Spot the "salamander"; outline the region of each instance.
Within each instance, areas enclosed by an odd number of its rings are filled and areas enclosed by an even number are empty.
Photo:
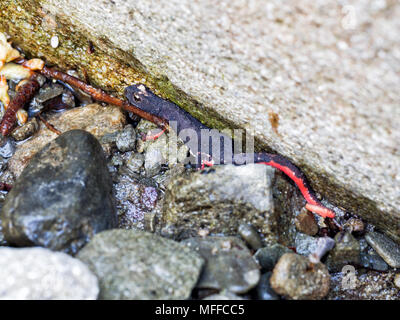
[[[231,163],[235,165],[241,165],[252,162],[267,165],[275,168],[286,174],[298,187],[307,202],[306,208],[322,217],[335,218],[335,213],[320,202],[303,172],[299,168],[286,158],[280,155],[261,152],[255,153],[247,153],[233,154],[232,150],[233,142],[230,137],[206,126],[189,113],[170,101],[164,99],[156,95],[143,84],[131,85],[125,89],[125,95],[129,102],[140,109],[160,118],[169,121],[171,127],[184,142],[196,157],[195,165],[203,169],[204,165],[210,166],[216,164],[224,164]]]

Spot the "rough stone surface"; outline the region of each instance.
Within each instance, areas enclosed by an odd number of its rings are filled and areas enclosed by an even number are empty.
[[[205,267],[199,280],[196,286],[198,288],[216,289],[221,290],[225,289],[234,293],[245,293],[258,284],[260,277],[260,273],[259,268],[243,241],[234,237],[207,237],[203,238],[198,237],[186,239],[181,242],[183,244],[199,253],[206,261]]]
[[[64,132],[75,129],[81,129],[93,134],[97,139],[106,134],[121,130],[126,121],[123,112],[118,108],[114,106],[108,106],[104,107],[98,104],[91,104],[84,107],[80,107],[60,113],[55,113],[47,117],[48,122],[62,132]],[[8,163],[8,168],[17,178],[24,168],[29,162],[32,157],[49,142],[57,137],[55,133],[46,128],[42,121],[40,124],[40,131],[31,139],[22,144],[17,146],[17,150]],[[102,145],[106,152],[108,150],[106,140]]]
[[[277,293],[292,299],[322,299],[328,294],[330,285],[330,276],[328,271],[324,264],[318,263],[311,266],[308,258],[292,253],[287,253],[280,258],[273,271],[270,281],[272,289]]]
[[[236,127],[252,128],[260,144],[292,159],[306,171],[318,191],[334,203],[357,213],[379,225],[381,229],[399,239],[400,189],[399,174],[396,170],[400,165],[398,142],[400,138],[399,126],[400,110],[397,106],[399,97],[399,3],[395,1],[354,1],[350,4],[333,1],[268,1],[256,0],[246,3],[241,0],[207,1],[174,0],[165,2],[143,1],[139,3],[120,0],[106,1],[88,0],[83,3],[79,0],[64,1],[56,0],[13,1],[9,0],[0,3],[0,29],[8,32],[19,45],[36,56],[45,55],[52,62],[83,67],[97,83],[117,90],[121,93],[126,85],[136,81],[142,81],[158,89],[160,93],[182,105],[211,126],[222,127],[224,122]],[[59,46],[53,49],[49,43],[55,34],[59,39]],[[88,50],[89,39],[96,50]]]
[[[167,186],[162,219],[164,234],[178,238],[186,238],[190,236],[196,236],[199,229],[206,229],[212,234],[236,235],[240,223],[250,223],[265,236],[276,239],[277,219],[272,198],[271,187],[274,175],[274,170],[263,165],[250,164],[245,166],[226,165],[204,170],[187,176],[177,177]]]
[[[1,212],[1,217],[4,236],[9,243],[20,246],[43,246],[55,250],[61,250],[74,254],[96,233],[116,226],[117,222],[116,212],[112,190],[112,182],[107,168],[103,150],[94,136],[84,130],[72,130],[61,135],[47,145],[33,158],[20,176],[7,196]]]
[[[99,292],[97,279],[84,263],[63,253],[55,252],[42,248],[0,248],[0,299],[15,300],[59,300],[71,299],[75,300],[92,299],[96,299]]]
[[[400,300],[400,290],[394,284],[395,273],[393,271],[383,272],[370,271],[362,275],[356,274],[356,279],[354,288],[350,289],[342,285],[343,281],[343,274],[340,272],[331,276],[331,290],[326,299],[333,300]]]
[[[386,236],[382,234],[375,232],[370,232],[364,237],[368,243],[385,261],[389,265],[394,268],[400,268],[400,246],[392,240]]]
[[[296,252],[299,254],[306,256],[310,255],[312,253],[316,252],[318,245],[318,238],[309,236],[308,235],[301,233],[296,234],[295,243]]]
[[[100,299],[188,299],[198,279],[204,261],[197,253],[175,241],[163,238],[153,234],[137,230],[109,230],[96,235],[91,242],[80,251],[77,257],[88,265],[91,270],[98,276],[100,287]]]

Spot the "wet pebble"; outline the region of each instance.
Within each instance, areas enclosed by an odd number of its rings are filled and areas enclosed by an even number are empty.
[[[145,154],[144,162],[145,160],[145,162],[144,166],[147,178],[148,177],[152,177],[156,175],[160,172],[162,167],[162,163],[164,162],[161,150],[154,148],[149,148]]]
[[[308,256],[316,251],[318,247],[318,238],[313,237],[307,235],[303,233],[297,233],[295,239],[295,244],[296,252],[301,255]]]
[[[142,166],[143,168],[144,160],[144,155],[139,153],[132,153],[132,154],[128,159],[126,163],[126,167],[130,172],[135,173],[140,173]]]
[[[163,235],[180,239],[185,237],[196,236],[199,229],[206,229],[212,234],[237,235],[238,228],[241,223],[251,224],[264,236],[276,238],[277,217],[272,198],[272,185],[274,174],[274,170],[263,165],[251,164],[242,166],[225,165],[203,170],[189,175],[181,175],[173,176],[166,187],[165,198],[166,205],[162,218],[162,229]]]
[[[151,233],[135,230],[120,230],[114,229],[97,234],[79,253],[77,257],[86,264],[98,277],[101,290],[100,299],[188,299],[196,283],[200,274],[204,261],[196,252],[172,240],[163,238]]]
[[[268,271],[272,270],[282,255],[286,253],[292,253],[293,251],[282,245],[281,244],[275,243],[276,244],[269,245],[265,247],[258,249],[255,254],[254,257],[258,263],[259,263],[263,270]]]
[[[326,265],[331,272],[336,272],[341,270],[346,265],[356,265],[356,266],[360,264],[360,245],[358,241],[352,236],[350,232],[346,232],[344,233],[339,233],[334,237],[335,243],[335,247],[330,252],[326,261]]]
[[[371,248],[371,249],[366,252],[362,252],[360,255],[360,264],[365,268],[372,269],[378,271],[387,271],[389,268],[388,264],[376,253],[376,251]]]
[[[370,232],[366,234],[365,238],[368,243],[383,259],[388,265],[394,268],[400,268],[400,246],[388,237],[385,235],[375,232]]]
[[[304,208],[300,214],[295,218],[295,223],[297,230],[308,235],[313,236],[317,234],[318,230],[318,225],[315,219],[313,214]]]
[[[0,299],[21,300],[58,300],[71,299],[75,300],[92,299],[96,299],[99,293],[99,289],[97,279],[87,266],[79,260],[63,253],[57,252],[42,248],[0,248]]]
[[[263,300],[279,300],[279,297],[272,288],[270,283],[270,279],[272,275],[272,272],[268,272],[266,273],[261,275],[260,281],[257,287],[257,293],[258,299]]]
[[[119,151],[124,152],[131,151],[135,149],[136,141],[136,134],[135,130],[132,125],[129,124],[125,126],[123,130],[118,133],[116,140],[116,145]]]
[[[280,258],[273,271],[270,281],[272,289],[277,293],[291,299],[322,299],[328,294],[330,285],[330,275],[325,265],[321,263],[311,264],[307,257],[292,253],[287,253]]]
[[[47,145],[39,152],[35,156],[19,177],[5,200],[1,213],[4,237],[9,243],[19,246],[42,246],[55,250],[60,250],[74,254],[96,233],[116,226],[117,222],[116,210],[112,193],[112,182],[107,169],[106,162],[102,148],[94,136],[83,130],[72,130],[61,135]]]
[[[400,274],[396,274],[394,278],[394,283],[396,287],[400,289]]]
[[[12,157],[15,152],[16,148],[15,143],[12,139],[4,137],[1,134],[0,137],[0,156],[3,158],[8,158]]]
[[[33,118],[23,125],[18,127],[14,130],[12,131],[11,135],[16,141],[20,141],[24,140],[28,138],[34,134],[39,130],[39,123],[37,119]]]
[[[258,265],[254,260],[249,250],[246,246],[243,241],[235,237],[196,237],[183,240],[181,243],[190,248],[201,255],[206,262],[205,266],[199,281],[196,286],[198,288],[216,289],[221,290],[225,289],[234,293],[245,293],[258,284],[260,277],[260,273]]]
[[[262,242],[260,236],[257,232],[257,231],[253,226],[246,223],[241,223],[238,228],[238,232],[239,234],[242,238],[252,249],[256,250],[262,247]]]
[[[365,230],[365,226],[364,222],[360,219],[352,217],[344,224],[344,228],[350,232],[355,234],[358,235],[362,234]]]

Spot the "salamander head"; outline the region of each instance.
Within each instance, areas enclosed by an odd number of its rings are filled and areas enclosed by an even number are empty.
[[[155,107],[153,99],[152,99],[154,95],[145,85],[141,84],[135,84],[125,88],[124,94],[125,96],[131,104],[147,112],[154,114],[154,107]]]

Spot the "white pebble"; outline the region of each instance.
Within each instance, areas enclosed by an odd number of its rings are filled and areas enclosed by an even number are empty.
[[[53,48],[57,48],[59,44],[59,40],[58,36],[53,36],[51,39],[50,44],[51,42],[51,47]]]
[[[400,288],[400,274],[396,274],[396,275],[394,279],[394,283],[396,287]]]

